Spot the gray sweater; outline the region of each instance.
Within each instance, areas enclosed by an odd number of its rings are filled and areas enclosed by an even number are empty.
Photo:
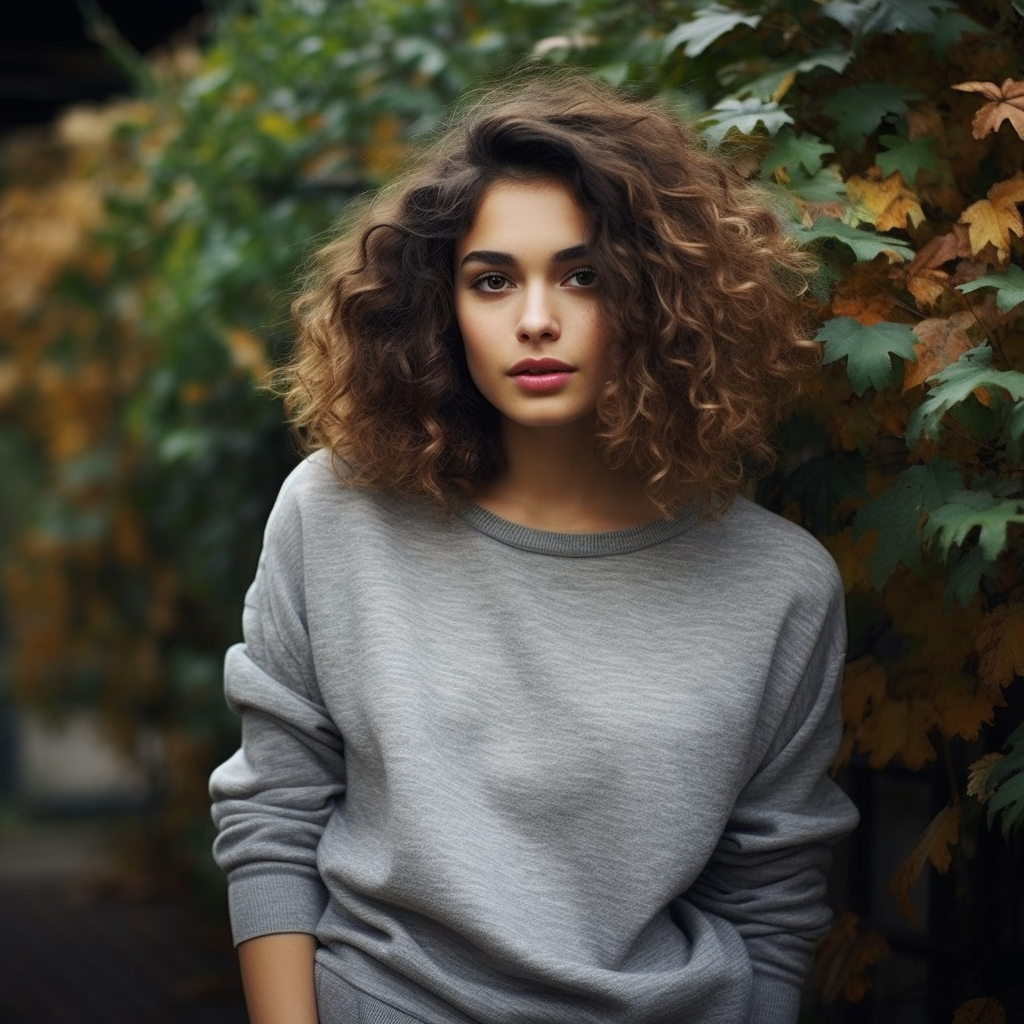
[[[813,945],[829,922],[824,890],[830,845],[853,827],[857,814],[826,773],[841,731],[837,689],[845,643],[842,591],[835,566],[817,542],[793,525],[740,498],[717,523],[699,522],[694,508],[669,521],[602,534],[558,534],[520,527],[473,505],[446,521],[427,505],[342,486],[321,454],[299,465],[285,484],[268,524],[263,555],[243,613],[245,640],[226,655],[226,695],[242,721],[242,748],[212,775],[217,861],[227,873],[235,940],[287,930],[317,934],[319,969],[429,1024],[725,1024],[793,1021]]]

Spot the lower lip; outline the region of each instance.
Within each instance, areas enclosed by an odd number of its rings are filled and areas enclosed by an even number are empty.
[[[540,374],[515,374],[512,378],[521,389],[533,393],[547,393],[560,390],[567,385],[572,375],[572,371],[560,371]]]

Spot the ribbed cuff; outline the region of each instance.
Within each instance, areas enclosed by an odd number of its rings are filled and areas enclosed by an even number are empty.
[[[318,874],[295,870],[267,872],[250,872],[234,873],[228,879],[228,902],[232,933],[235,944],[263,935],[291,932],[314,934],[327,903],[327,892]]]

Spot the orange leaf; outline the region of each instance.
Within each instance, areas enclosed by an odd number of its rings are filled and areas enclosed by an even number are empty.
[[[887,674],[885,668],[869,654],[847,664],[845,669],[842,694],[843,719],[845,724],[855,727],[861,724],[871,707],[885,700],[887,693]]]
[[[848,1002],[859,1002],[870,987],[867,969],[889,951],[889,944],[881,934],[873,930],[861,930],[858,915],[848,911],[835,918],[829,932],[821,941],[815,955],[815,971],[816,985],[823,1004],[832,1004],[841,993]]]
[[[906,365],[904,377],[903,392],[924,383],[927,378],[956,362],[963,353],[974,347],[975,343],[967,332],[977,324],[974,315],[969,312],[960,312],[947,317],[925,319],[912,328],[918,340],[914,346],[918,361]]]
[[[880,769],[898,755],[906,767],[912,771],[919,770],[937,755],[928,734],[939,722],[935,708],[929,700],[915,697],[899,698],[890,695],[874,706],[861,725],[857,737],[857,749],[868,754],[871,768]]]
[[[961,811],[959,803],[954,801],[935,816],[921,835],[911,852],[898,869],[890,883],[890,891],[900,912],[910,921],[916,923],[917,915],[910,897],[910,889],[919,879],[928,862],[941,874],[946,874],[952,861],[952,854],[950,847],[958,842]]]
[[[1007,1016],[1003,1004],[997,999],[990,997],[980,997],[968,1001],[960,1005],[955,1012],[951,1024],[1006,1024]]]
[[[986,618],[978,635],[977,644],[979,655],[979,675],[989,686],[1000,687],[1008,686],[1013,680],[1015,675],[1024,676],[1024,604],[1017,603],[1010,605],[1002,605]]]
[[[978,681],[961,675],[957,678],[945,680],[932,699],[938,719],[938,726],[943,735],[950,737],[957,736],[972,742],[978,739],[983,724],[992,725],[996,709],[1007,705],[1000,689],[984,685]]]
[[[1006,78],[1000,87],[990,82],[966,82],[953,85],[954,89],[967,92],[980,92],[991,101],[985,104],[975,113],[972,123],[972,133],[976,139],[980,139],[992,132],[998,130],[1004,120],[1009,120],[1017,135],[1024,139],[1024,82]]]
[[[1005,261],[1009,256],[1011,233],[1024,238],[1024,226],[1019,213],[1013,205],[993,203],[989,198],[975,202],[965,209],[958,220],[962,223],[967,224],[972,254],[978,255],[989,243],[994,247],[1000,262]]]
[[[918,274],[926,270],[935,269],[947,262],[971,255],[967,227],[955,224],[950,232],[934,237],[921,248],[907,267],[908,277]]]
[[[847,194],[854,206],[880,231],[905,228],[908,220],[915,227],[926,218],[915,193],[906,186],[901,175],[897,171],[881,181],[875,181],[855,175],[847,179]]]

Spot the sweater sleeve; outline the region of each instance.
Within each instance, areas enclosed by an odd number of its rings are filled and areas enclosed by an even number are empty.
[[[242,720],[241,748],[212,774],[210,785],[217,836],[214,846],[214,858],[227,875],[229,907],[235,943],[261,935],[283,932],[314,933],[326,903],[326,893],[317,868],[316,851],[324,827],[346,786],[342,739],[319,696],[306,622],[303,588],[301,519],[286,485],[269,519],[263,551],[254,583],[247,594],[243,616],[244,642],[229,649],[224,667],[227,702]]]
[[[789,625],[776,650],[775,663],[793,666],[788,672],[799,680],[783,708],[762,707],[762,716],[775,732],[739,795],[714,855],[686,897],[695,905],[732,923],[744,941],[754,970],[751,1024],[793,1024],[797,1019],[801,992],[816,942],[826,930],[832,913],[826,903],[826,878],[831,862],[831,846],[852,829],[858,817],[855,808],[828,774],[841,734],[840,682],[845,655],[845,624],[841,586],[836,579],[822,602],[827,610],[814,626],[798,620]]]

